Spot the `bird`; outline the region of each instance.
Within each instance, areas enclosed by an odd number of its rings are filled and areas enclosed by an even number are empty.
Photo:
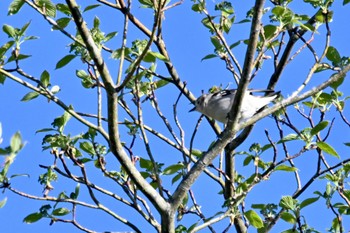
[[[204,94],[197,98],[195,102],[195,107],[189,111],[197,111],[203,114],[208,117],[216,120],[225,124],[227,123],[228,118],[228,114],[232,106],[235,96],[237,89],[225,89],[212,93]],[[240,111],[239,118],[239,124],[247,120],[257,113],[261,109],[270,103],[278,97],[281,91],[276,92],[272,90],[262,90],[248,89],[244,95]],[[261,92],[266,94],[263,96],[255,96],[252,94],[257,92]]]

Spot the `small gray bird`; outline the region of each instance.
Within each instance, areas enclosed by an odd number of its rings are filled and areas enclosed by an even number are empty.
[[[214,93],[204,94],[198,98],[195,102],[195,107],[189,111],[197,111],[209,117],[226,124],[228,115],[233,103],[235,95],[237,90],[235,88],[230,90],[222,90]],[[247,120],[255,114],[262,108],[277,98],[280,92],[275,92],[271,90],[247,90],[243,97],[242,104],[239,117],[239,123]],[[262,92],[267,94],[264,96],[254,96],[253,93],[255,92]]]

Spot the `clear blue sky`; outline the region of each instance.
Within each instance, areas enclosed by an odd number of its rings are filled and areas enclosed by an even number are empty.
[[[19,101],[29,90],[8,79],[4,85],[0,85],[0,121],[3,127],[3,147],[8,145],[11,136],[19,129],[26,144],[11,168],[10,174],[28,173],[30,177],[19,177],[11,182],[12,186],[34,195],[42,196],[42,187],[37,183],[38,176],[43,172],[37,164],[51,165],[53,158],[47,151],[42,152],[41,141],[44,134],[35,134],[36,130],[49,127],[53,119],[63,113],[62,109],[41,97],[27,103]],[[20,51],[33,56],[20,63],[23,70],[38,77],[44,69],[50,71],[52,83],[61,87],[58,97],[82,112],[95,112],[95,90],[80,89],[80,81],[75,76],[75,70],[85,68],[77,59],[61,70],[54,70],[57,61],[68,53],[70,40],[58,31],[51,31],[47,22],[31,8],[25,5],[16,16],[6,16],[7,8],[11,1],[0,1],[0,25],[9,24],[15,27],[20,27],[31,20],[27,35],[35,35],[40,39],[24,43]],[[182,79],[188,83],[188,88],[198,97],[203,89],[207,91],[212,85],[221,85],[235,88],[234,80],[221,60],[213,59],[201,62],[204,56],[213,52],[208,30],[199,23],[204,16],[191,11],[191,1],[185,1],[182,5],[166,12],[163,27],[164,38],[172,61]],[[0,210],[1,230],[6,233],[29,232],[81,232],[68,224],[59,223],[49,226],[49,220],[45,219],[33,224],[21,223],[25,216],[38,210],[44,203],[23,198],[6,191],[0,198],[8,197],[7,205]],[[250,209],[252,203],[278,202],[282,195],[292,195],[295,188],[293,173],[275,172],[270,179],[256,186],[247,198],[246,208]],[[288,67],[276,89],[281,91],[284,96],[290,95],[302,82],[305,78],[313,58],[309,52],[305,50]],[[342,7],[338,0],[334,5],[335,14],[331,27],[332,34],[331,43],[344,56],[350,56],[348,25],[349,6]],[[202,210],[208,217],[221,210],[222,198],[218,194],[220,188],[203,174],[194,186],[197,200],[202,206]],[[121,14],[106,7],[101,7],[84,14],[87,18],[88,26],[92,26],[92,19],[96,14],[101,20],[101,29],[106,32],[119,31],[117,39],[106,45],[115,50],[120,44],[122,19]],[[94,230],[128,231],[130,229],[98,211],[80,211],[78,218],[81,223]],[[334,128],[328,142],[333,145],[343,159],[349,156],[349,149],[341,144],[350,141],[349,129],[341,121],[337,113],[333,112],[329,116],[337,116]],[[268,117],[258,122],[249,138],[238,150],[246,150],[255,141],[263,145],[268,143],[263,130],[268,130],[274,140],[279,140],[273,119]],[[324,200],[320,200],[314,208],[305,208],[308,224],[323,232],[330,227],[331,211],[324,208]],[[189,146],[189,139],[200,114],[187,112],[191,107],[188,100],[184,98],[180,101],[179,119],[186,132],[186,145]],[[181,155],[150,136],[151,142],[155,146],[152,151],[157,160],[168,165],[181,161]],[[169,85],[156,93],[162,109],[173,124],[172,106],[177,97],[177,90]],[[296,161],[303,183],[314,173],[316,156],[313,152],[307,154],[301,159]],[[202,123],[194,146],[201,150],[206,150],[211,142],[217,138],[206,122]],[[273,70],[271,60],[267,60],[250,88],[266,88],[270,76]],[[247,39],[249,24],[241,24],[233,27],[227,39],[230,45],[240,39]],[[145,122],[164,133],[165,127],[159,124],[158,118],[150,105],[145,105]],[[134,219],[135,213],[110,199],[100,197],[106,206],[110,206],[124,217]],[[116,192],[120,191],[113,183],[107,182],[99,173],[90,168],[89,174],[92,179],[105,188]],[[237,21],[242,20],[253,1],[232,1],[237,15]],[[60,178],[59,182],[54,183],[55,189],[53,195],[61,189],[69,193],[74,190],[75,184]],[[151,26],[152,11],[134,7],[135,13],[141,20],[146,20],[146,25]],[[319,53],[324,46],[325,32],[323,28],[316,35],[312,44]],[[83,132],[87,129],[72,119],[65,130],[73,135]],[[237,171],[247,176],[252,173],[254,168],[242,166],[243,156],[237,156]],[[290,106],[289,115],[295,118],[296,127],[304,128],[309,125]],[[314,190],[324,190],[325,182],[318,182],[300,197],[301,200],[313,196]],[[114,78],[118,70],[118,63],[104,55]],[[297,4],[291,4],[292,9],[301,14],[316,11],[311,8],[302,8]],[[244,46],[233,50],[242,65],[244,55]],[[138,140],[134,150],[135,155],[144,155],[142,141]],[[311,84],[317,84],[328,78],[328,74],[315,75]],[[146,39],[131,26],[130,35],[132,39]],[[347,78],[341,89],[346,95],[350,95],[349,82]],[[138,226],[146,232],[153,232],[142,220]],[[271,232],[279,232],[289,227],[284,223],[279,225]],[[290,147],[290,154],[297,152],[302,144],[298,143]],[[181,223],[189,225],[195,219],[187,215]],[[0,33],[0,46],[8,40],[5,33]],[[160,64],[156,72],[166,74],[164,67]],[[209,1],[210,11],[214,13],[212,5],[219,1]],[[81,194],[83,199],[87,197],[86,190],[82,187]],[[345,107],[345,114],[350,119],[350,109]],[[266,161],[271,157],[271,152],[264,154]],[[96,2],[90,0],[77,3],[91,4]],[[348,218],[344,232],[350,230]],[[221,231],[227,225],[226,220],[221,226]],[[114,161],[116,171],[120,166]],[[334,164],[338,160],[330,159]],[[171,192],[175,186],[169,186]],[[254,232],[254,228],[249,228],[250,232]],[[126,116],[121,113],[121,119]]]

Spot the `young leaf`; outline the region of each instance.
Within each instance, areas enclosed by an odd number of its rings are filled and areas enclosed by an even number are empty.
[[[90,155],[92,155],[92,156],[96,154],[93,146],[90,142],[84,141],[85,142],[81,142],[79,147],[84,151]]]
[[[47,87],[50,83],[50,75],[48,71],[44,70],[41,75],[40,79],[41,83],[44,87]]]
[[[1,202],[0,200],[0,208],[1,208],[6,204],[7,200],[6,196]]]
[[[331,46],[330,46],[327,51],[326,56],[328,60],[332,61],[332,62],[334,65],[338,65],[341,61],[341,57],[339,53],[335,47]]]
[[[39,95],[39,93],[35,92],[30,92],[28,93],[20,100],[24,102],[29,101],[33,99],[38,97]]]
[[[316,144],[318,148],[327,153],[334,156],[339,159],[340,157],[333,147],[328,144],[329,143],[323,142],[317,142]]]
[[[315,126],[315,127],[311,129],[310,133],[311,135],[315,135],[327,127],[329,123],[328,121],[323,121],[319,123]]]
[[[36,222],[42,218],[43,216],[43,214],[38,212],[30,214],[23,219],[23,222],[28,223],[28,224]]]
[[[280,165],[275,168],[276,172],[278,170],[290,172],[293,172],[299,170],[295,167],[291,167],[283,164]]]
[[[25,2],[24,0],[13,0],[10,5],[8,11],[8,15],[13,15],[17,13],[18,13],[18,12],[21,8]]]
[[[12,136],[10,144],[11,150],[11,151],[15,153],[17,152],[23,147],[21,135],[19,132],[17,132]]]
[[[57,62],[55,70],[56,69],[58,69],[63,67],[73,60],[76,56],[71,54],[67,55]]]
[[[296,223],[296,219],[295,216],[288,212],[282,212],[281,214],[281,218],[285,221],[289,223],[294,224]]]
[[[70,213],[70,212],[71,211],[66,208],[60,208],[53,210],[52,215],[57,216],[62,216],[66,215]]]
[[[9,36],[7,37],[14,38],[15,38],[16,34],[16,32],[15,28],[9,25],[5,24],[3,26],[3,31]]]
[[[217,55],[215,54],[209,54],[207,55],[201,59],[201,61],[213,58],[217,57]]]
[[[244,213],[245,216],[248,220],[251,225],[256,228],[262,228],[264,225],[262,220],[258,214],[253,210],[250,210]]]
[[[85,8],[83,11],[84,12],[91,10],[100,6],[100,4],[93,4],[95,5],[90,5],[86,7]]]
[[[317,201],[320,197],[316,197],[312,198],[308,198],[301,202],[300,205],[300,209],[301,209]]]
[[[283,208],[289,210],[293,210],[293,212],[296,208],[297,200],[294,199],[290,196],[283,196],[280,201],[279,206]]]
[[[170,175],[175,173],[180,170],[184,168],[184,165],[182,164],[175,164],[171,165],[168,167],[164,169],[163,174],[166,175]]]
[[[58,26],[57,28],[57,26],[53,26],[53,28],[51,29],[55,30],[62,29],[68,26],[68,25],[71,21],[71,18],[67,17],[62,17],[64,18],[57,19],[56,22]]]

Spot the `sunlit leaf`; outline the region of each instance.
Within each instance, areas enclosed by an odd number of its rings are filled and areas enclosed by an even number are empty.
[[[83,12],[85,12],[91,10],[100,6],[100,4],[92,4],[94,5],[90,5],[84,8]]]
[[[68,16],[71,16],[71,13],[69,7],[65,4],[59,3],[56,5],[56,9],[64,14]]]
[[[323,142],[317,142],[316,144],[318,148],[319,148],[323,151],[338,158],[340,158],[340,157],[333,147],[328,144],[329,143]]]
[[[184,165],[182,164],[174,164],[172,165],[171,165],[164,169],[163,172],[164,175],[170,175],[175,173],[179,171],[184,168]]]
[[[4,207],[5,203],[6,205],[7,200],[6,196],[4,199],[0,201],[0,208]]]
[[[245,216],[248,220],[251,225],[256,228],[262,228],[264,225],[262,220],[260,216],[253,210],[250,210],[244,213]]]
[[[50,83],[50,75],[48,71],[44,70],[41,75],[40,79],[41,83],[44,87],[47,87]]]
[[[15,153],[17,152],[23,147],[21,134],[18,132],[17,132],[12,136],[10,144],[11,150],[11,151]]]
[[[83,141],[85,142],[81,142],[79,146],[80,148],[81,149],[87,153],[91,155],[95,155],[96,153],[93,146],[91,142]]]
[[[4,32],[11,38],[15,38],[16,34],[16,32],[15,28],[10,25],[4,24],[2,29],[3,29]]]
[[[311,129],[310,133],[311,135],[315,135],[327,127],[329,123],[328,121],[323,121],[319,123],[315,126],[315,127]]]
[[[58,69],[63,67],[73,60],[76,56],[71,54],[65,56],[57,62],[55,70],[56,69]]]
[[[113,32],[109,33],[105,36],[104,41],[105,42],[109,41],[110,40],[115,37],[118,33],[119,32]]]
[[[33,91],[28,93],[20,100],[24,102],[37,98],[40,94],[38,92]]]
[[[295,167],[292,167],[282,164],[278,166],[274,169],[277,170],[291,172],[293,172],[299,170]]]
[[[43,216],[43,214],[42,213],[36,212],[37,213],[33,213],[27,216],[23,219],[23,222],[28,223],[28,224],[36,222],[42,218]]]
[[[219,57],[215,54],[209,54],[207,55],[201,59],[201,61],[206,60],[217,57]]]
[[[67,17],[62,17],[64,18],[57,19],[56,22],[58,26],[57,28],[57,26],[53,26],[52,30],[53,29],[54,30],[63,29],[68,26],[68,25],[71,21],[71,18]]]
[[[287,222],[293,224],[297,223],[296,222],[296,219],[294,215],[288,212],[282,212],[281,215],[281,219],[282,219]]]
[[[57,216],[62,216],[66,215],[70,213],[70,210],[66,208],[60,208],[56,209],[52,211],[52,215]]]
[[[330,45],[327,51],[326,56],[328,60],[333,61],[331,62],[335,65],[338,65],[341,61],[341,57],[339,53],[335,47],[331,46]]]
[[[10,5],[8,11],[8,15],[13,15],[17,13],[18,13],[18,12],[24,4],[26,2],[23,0],[13,0]]]
[[[301,209],[317,201],[320,197],[316,197],[312,198],[308,198],[301,202],[300,205],[300,209]]]
[[[289,210],[293,210],[293,212],[296,208],[297,202],[298,201],[294,199],[290,196],[283,196],[280,201],[279,206],[283,208]]]

